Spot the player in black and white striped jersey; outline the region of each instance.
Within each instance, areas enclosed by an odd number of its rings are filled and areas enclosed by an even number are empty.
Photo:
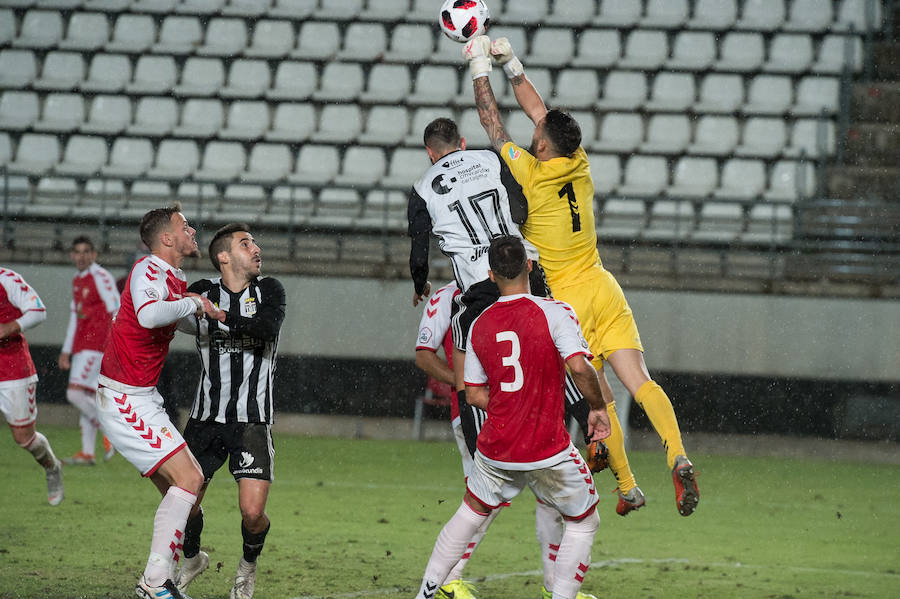
[[[223,227],[216,232],[209,246],[210,261],[223,276],[194,282],[187,290],[205,297],[227,314],[223,323],[204,318],[187,317],[179,324],[182,330],[188,329],[195,334],[201,362],[201,379],[184,436],[203,471],[205,481],[186,525],[183,545],[184,561],[174,583],[182,590],[209,565],[209,556],[200,550],[200,536],[203,526],[203,513],[200,502],[214,473],[229,459],[229,468],[238,485],[240,510],[242,516],[243,556],[239,563],[231,599],[251,599],[255,583],[256,563],[270,526],[265,507],[273,472],[274,451],[271,434],[274,407],[273,378],[280,329],[284,318],[286,300],[283,286],[276,278],[260,276],[261,252],[245,224],[235,223]]]

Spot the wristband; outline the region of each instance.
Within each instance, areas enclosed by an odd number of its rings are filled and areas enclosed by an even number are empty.
[[[511,79],[518,76],[524,75],[524,67],[518,57],[514,56],[512,59],[503,64],[503,68],[507,78]]]

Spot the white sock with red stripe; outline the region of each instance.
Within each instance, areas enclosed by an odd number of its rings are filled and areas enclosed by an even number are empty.
[[[565,529],[557,556],[552,593],[552,599],[574,599],[582,585],[586,573],[589,567],[591,549],[596,532],[599,526],[599,517],[595,510],[591,510],[591,514],[578,521],[565,521]]]
[[[173,577],[174,565],[178,558],[182,545],[185,525],[192,506],[196,500],[197,496],[179,487],[171,486],[159,504],[154,520],[154,528],[149,558],[144,573],[144,581],[151,586],[162,586],[166,580]]]
[[[77,387],[68,387],[66,393],[66,398],[73,405],[78,408],[81,413],[79,421],[81,432],[82,448],[82,452],[89,455],[94,455],[97,431],[99,427],[98,416],[96,404],[96,393]]]
[[[537,501],[535,516],[536,535],[540,545],[544,580],[544,587],[549,590],[553,590],[554,582],[554,573],[558,553],[564,530],[563,518],[556,509]]]
[[[461,506],[441,531],[437,539],[426,569],[422,584],[416,598],[421,599],[433,599],[435,593],[447,578],[447,574],[463,555],[470,540],[489,515],[477,514],[464,501]]]
[[[500,507],[492,511],[471,537],[462,557],[450,571],[443,583],[444,584],[454,580],[458,580],[462,579],[462,572],[471,556],[483,538],[487,530],[491,523],[500,511]]]
[[[47,438],[39,432],[35,431],[33,438],[26,444],[21,446],[31,453],[36,461],[47,470],[54,468],[57,464],[57,460]]]

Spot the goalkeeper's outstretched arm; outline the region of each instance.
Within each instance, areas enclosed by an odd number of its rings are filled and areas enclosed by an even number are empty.
[[[498,106],[487,75],[491,71],[490,40],[487,36],[482,35],[472,39],[464,46],[463,55],[469,66],[469,70],[472,77],[476,107],[478,111],[480,120],[491,142],[493,148],[500,152],[504,144],[511,139],[500,118]]]
[[[491,45],[491,54],[494,62],[502,66],[513,89],[517,102],[532,122],[536,125],[544,118],[547,112],[546,106],[541,96],[525,73],[522,63],[516,56],[507,38],[502,37],[493,41]]]

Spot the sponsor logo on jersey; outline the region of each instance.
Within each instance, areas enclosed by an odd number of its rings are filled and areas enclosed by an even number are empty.
[[[239,466],[245,469],[252,465],[254,461],[254,457],[248,452],[244,451],[245,452],[241,452],[241,460]]]
[[[513,146],[511,145],[508,150],[508,153],[511,160],[516,160],[521,156],[521,152]]]
[[[243,316],[252,316],[256,314],[257,308],[256,299],[252,297],[247,297],[249,298],[244,299],[241,308],[241,312]]]
[[[450,168],[455,167],[461,165],[464,161],[464,157],[460,156],[460,157],[449,160],[441,164],[442,168]]]
[[[447,194],[452,190],[452,186],[447,184],[456,183],[457,179],[454,177],[449,177],[442,173],[433,178],[431,185],[434,192],[441,195]]]
[[[219,354],[236,353],[240,353],[246,350],[251,350],[265,347],[265,341],[247,336],[242,336],[232,337],[230,333],[222,330],[215,330],[211,336],[211,350]]]

